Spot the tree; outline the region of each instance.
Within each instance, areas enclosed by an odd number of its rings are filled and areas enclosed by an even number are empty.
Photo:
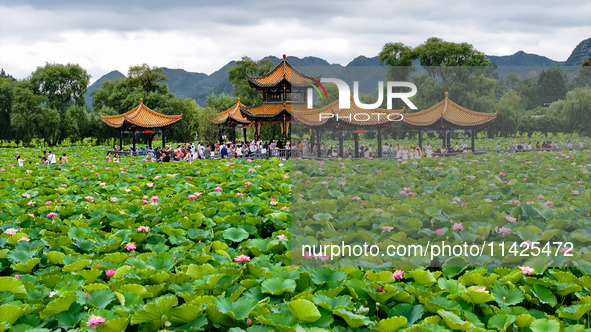
[[[14,91],[15,85],[13,80],[9,78],[5,77],[0,77],[0,123],[3,123],[0,127],[0,140],[8,140],[12,138],[12,130],[10,119],[10,114],[12,110],[12,106],[14,95]]]
[[[44,67],[38,67],[35,72],[31,75],[30,83],[35,93],[44,97],[44,104],[42,108],[42,115],[39,119],[39,126],[48,125],[53,127],[49,128],[39,127],[40,132],[47,143],[52,146],[60,142],[70,134],[76,133],[73,137],[80,138],[78,126],[87,120],[80,117],[71,117],[67,118],[67,110],[76,106],[81,108],[85,106],[84,94],[89,84],[90,76],[83,68],[76,64],[51,64],[47,63]]]
[[[567,81],[565,75],[559,67],[554,66],[540,73],[537,83],[537,95],[536,106],[543,106],[544,104],[548,104],[565,97],[567,90]]]
[[[35,92],[46,97],[48,106],[62,111],[73,105],[84,106],[85,102],[83,96],[87,89],[89,84],[90,76],[83,68],[76,64],[51,64],[47,63],[44,67],[38,67],[31,77],[30,80]]]
[[[490,62],[482,52],[476,50],[471,44],[447,42],[438,37],[431,37],[424,43],[418,46],[413,49],[414,57],[416,57],[423,68],[427,71],[428,75],[434,78],[437,77],[445,81],[451,76],[456,76],[461,79],[471,74],[476,68],[469,67],[486,67],[490,65]]]
[[[33,85],[27,79],[16,83],[14,90],[14,95],[10,117],[10,121],[13,131],[13,137],[17,142],[22,142],[26,144],[30,143],[33,138],[38,134],[38,125],[41,121],[42,113],[42,108],[41,104],[45,101],[45,97],[37,94],[35,94]]]
[[[399,43],[386,43],[379,54],[380,62],[389,66],[386,76],[387,79],[393,81],[406,81],[415,69],[412,65],[415,56],[412,49],[410,47],[398,42]]]
[[[571,133],[575,132],[579,132],[586,135],[591,135],[591,88],[577,88],[567,94],[564,104],[564,110],[566,114],[567,132]]]
[[[587,58],[582,64],[578,74],[574,79],[573,82],[573,88],[591,87],[591,58]]]
[[[242,103],[248,106],[254,106],[260,103],[262,100],[258,91],[250,86],[247,79],[249,77],[259,77],[269,73],[275,67],[273,63],[270,59],[263,59],[256,61],[244,56],[241,60],[237,61],[235,65],[228,70],[228,79],[234,86],[234,95],[241,98]]]
[[[517,133],[519,126],[519,114],[522,110],[520,100],[520,96],[514,91],[509,91],[499,100],[496,106],[497,112],[498,112],[496,120],[487,126],[486,130],[488,133],[489,137],[502,136],[508,136]]]

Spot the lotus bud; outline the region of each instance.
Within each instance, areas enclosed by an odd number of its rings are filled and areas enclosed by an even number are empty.
[[[85,292],[85,298],[88,299],[89,297],[89,293],[87,292]]]
[[[101,268],[101,264],[102,263],[98,262],[97,267],[98,268],[100,269]]]
[[[246,323],[247,321],[247,325],[250,325],[248,326],[252,325],[252,320],[249,318],[247,318]]]

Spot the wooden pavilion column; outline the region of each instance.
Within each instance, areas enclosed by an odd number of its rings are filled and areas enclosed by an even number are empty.
[[[119,149],[121,152],[122,148],[122,131],[123,130],[119,129],[119,145],[120,149]]]
[[[165,131],[163,128],[161,133],[162,139],[162,147],[164,150],[165,146]]]
[[[247,142],[247,129],[243,124],[242,130],[243,129],[244,144],[245,143]]]
[[[473,128],[470,129],[471,139],[471,149],[474,154],[475,151],[475,129]]]
[[[320,130],[317,130],[317,155],[320,159],[321,155],[321,134]]]
[[[314,134],[315,129],[310,128],[310,146],[309,151],[312,156],[313,152],[313,149],[315,141],[315,132]]]
[[[232,141],[234,145],[236,142],[236,125],[231,126],[233,127],[232,136]]]
[[[355,149],[354,154],[355,158],[359,158],[359,135],[358,133],[354,133],[354,137]]]
[[[419,129],[418,134],[418,144],[420,149],[422,149],[422,133],[423,133],[421,129]]]
[[[451,145],[451,136],[449,132],[447,130],[446,132],[446,149],[450,149],[449,148]]]
[[[377,130],[377,142],[378,146],[377,151],[377,156],[378,158],[382,158],[382,142],[381,131],[381,127],[378,127]]]
[[[136,131],[134,128],[133,133],[133,151],[135,154],[136,148]]]
[[[340,131],[339,132],[339,151],[338,153],[341,158],[342,158],[344,153],[343,149],[344,141],[344,131],[342,130]]]
[[[260,137],[259,126],[258,121],[259,120],[255,121],[254,126],[255,124],[255,141],[258,141]]]

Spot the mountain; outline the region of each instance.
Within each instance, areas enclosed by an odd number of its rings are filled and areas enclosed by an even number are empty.
[[[309,56],[301,58],[292,56],[287,56],[288,62],[305,75],[340,78],[349,84],[353,89],[353,82],[358,80],[360,93],[370,94],[376,91],[378,81],[385,81],[385,75],[387,68],[380,63],[379,56],[372,57],[358,56],[346,65],[332,64],[319,57]],[[217,95],[224,93],[229,94],[233,93],[233,86],[228,80],[228,70],[237,62],[231,61],[210,75],[199,73],[188,72],[182,69],[176,69],[164,68],[164,73],[168,78],[167,83],[171,92],[180,97],[187,98],[193,98],[200,106],[205,106],[207,97],[212,94]],[[499,67],[499,76],[504,77],[510,72],[515,72],[521,77],[526,77],[532,71],[540,71],[549,66],[563,65],[572,66],[579,66],[583,61],[591,56],[591,37],[581,42],[572,52],[566,62],[559,62],[540,55],[526,53],[522,51],[506,56],[487,56],[488,59]],[[100,87],[104,81],[125,77],[121,72],[113,71],[102,77],[90,86],[85,96],[87,104],[91,107],[92,103],[91,92]],[[276,64],[281,62],[282,58],[274,56],[266,57]]]
[[[498,66],[550,66],[561,65],[562,62],[555,61],[543,56],[532,54],[526,53],[522,51],[519,51],[514,54],[506,56],[487,56],[487,58]]]
[[[116,70],[114,70],[104,75],[96,81],[91,85],[88,88],[84,96],[85,101],[87,106],[91,108],[92,108],[92,97],[91,95],[94,90],[100,88],[105,81],[115,80],[118,78],[125,78],[125,75],[120,72]]]
[[[567,60],[566,59],[565,65],[570,66],[580,66],[587,58],[591,58],[591,38],[584,40],[576,46]]]

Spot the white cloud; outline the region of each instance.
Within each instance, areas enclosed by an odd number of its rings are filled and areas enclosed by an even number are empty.
[[[12,2],[0,0],[0,11],[3,15],[0,24],[0,66],[15,77],[24,77],[47,62],[78,63],[89,71],[94,79],[114,69],[125,73],[130,66],[145,63],[197,72],[211,73],[227,63],[244,55],[259,58],[269,55],[320,56],[332,63],[346,64],[358,55],[375,56],[386,42],[402,42],[413,47],[433,36],[456,42],[468,42],[489,55],[510,55],[520,50],[545,56],[555,60],[566,60],[572,50],[581,40],[591,37],[591,3],[581,0],[558,3],[548,0],[478,2],[462,0],[452,3],[433,0],[408,2],[374,0],[364,1],[329,1],[307,0],[284,2],[265,0],[253,2],[232,1],[157,1],[125,2],[110,0],[88,3],[71,0],[55,2],[41,0]]]

